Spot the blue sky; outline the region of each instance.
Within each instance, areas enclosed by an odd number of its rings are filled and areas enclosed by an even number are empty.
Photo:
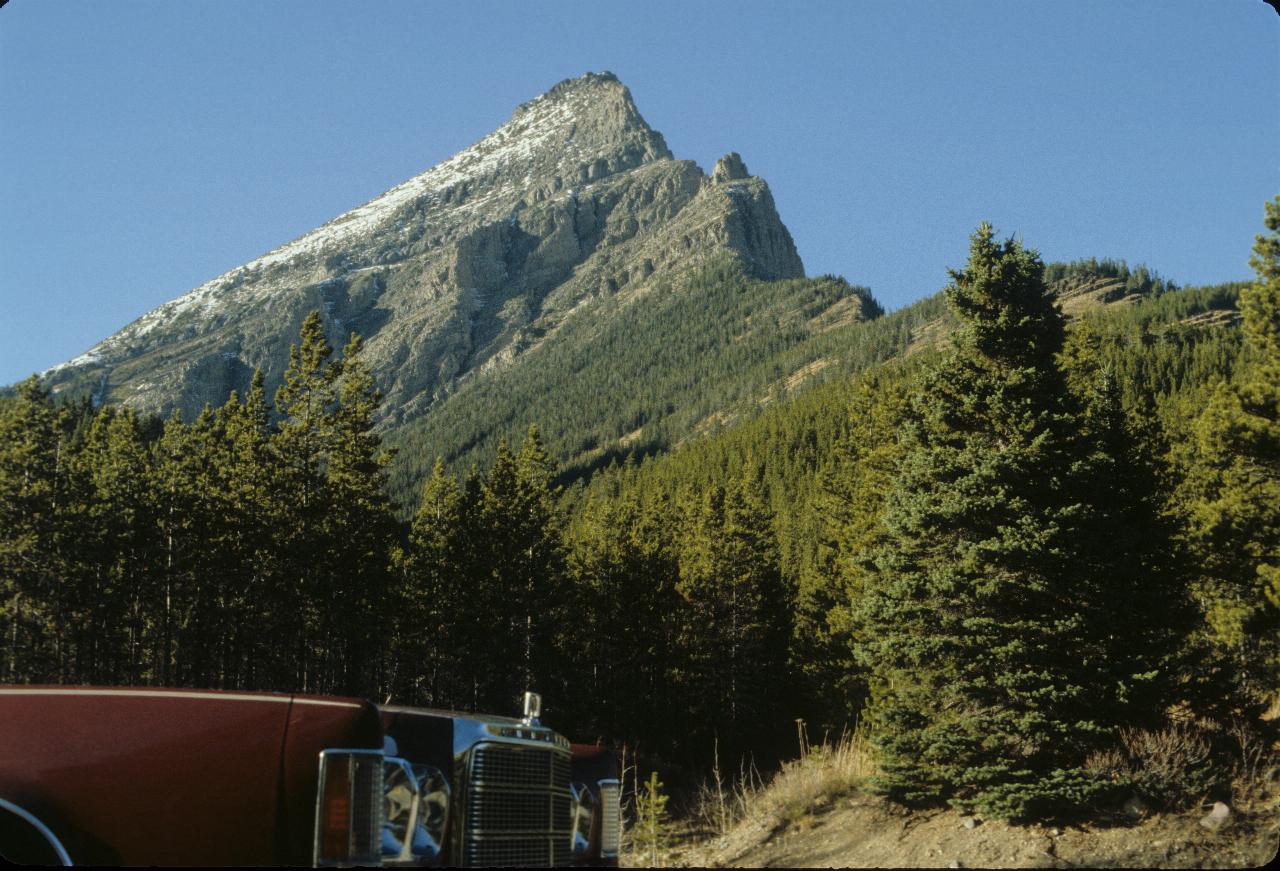
[[[169,2],[14,0],[0,10],[0,385],[74,356],[151,308],[340,214],[457,152],[507,120],[514,108],[564,78],[609,68],[629,86],[641,112],[679,156],[709,167],[731,149],[768,182],[810,274],[837,273],[866,286],[891,310],[937,290],[966,255],[968,233],[983,219],[1039,248],[1047,260],[1110,256],[1145,263],[1184,285],[1248,278],[1247,256],[1267,199],[1280,191],[1280,17],[1259,0],[1014,2],[587,2]]]

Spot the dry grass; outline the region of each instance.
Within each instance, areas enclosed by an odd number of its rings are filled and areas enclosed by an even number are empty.
[[[798,822],[812,812],[828,805],[835,799],[854,790],[868,778],[878,773],[865,733],[857,729],[843,734],[834,744],[825,742],[810,746],[801,730],[801,758],[787,762],[766,784],[755,766],[743,766],[734,782],[726,784],[717,767],[710,781],[703,785],[694,804],[693,816],[704,829],[723,835],[740,822],[749,821],[771,827]]]

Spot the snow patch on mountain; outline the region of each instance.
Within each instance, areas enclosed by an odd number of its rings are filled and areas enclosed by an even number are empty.
[[[511,120],[470,147],[362,205],[261,256],[216,277],[181,296],[155,308],[79,356],[43,371],[42,377],[70,368],[100,364],[105,354],[123,348],[188,312],[206,320],[228,306],[241,304],[245,298],[235,292],[242,279],[276,266],[316,259],[377,235],[404,206],[417,201],[450,213],[450,220],[465,220],[466,214],[486,209],[495,199],[524,190],[534,176],[535,164],[584,156],[572,135],[562,137],[598,96],[591,88],[557,88],[519,107]],[[453,203],[442,202],[445,193],[467,184],[484,185],[484,194]],[[273,283],[260,281],[249,298],[270,295]]]

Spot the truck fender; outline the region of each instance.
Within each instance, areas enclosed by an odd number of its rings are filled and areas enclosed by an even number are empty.
[[[47,825],[29,811],[5,799],[0,798],[0,858],[21,865],[33,864],[71,866],[72,862],[62,843]]]

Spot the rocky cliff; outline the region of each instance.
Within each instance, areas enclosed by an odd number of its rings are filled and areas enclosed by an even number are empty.
[[[311,309],[323,311],[331,341],[339,347],[353,330],[365,337],[367,358],[387,399],[383,407],[390,425],[422,414],[472,375],[506,367],[555,337],[564,322],[605,299],[642,299],[654,282],[712,259],[734,258],[750,277],[769,280],[802,277],[803,266],[764,181],[750,175],[738,154],[727,155],[708,176],[692,162],[674,159],[661,134],[646,125],[625,86],[608,72],[562,82],[516,110],[509,122],[466,150],[327,224],[216,278],[141,317],[78,357],[43,373],[55,391],[91,391],[98,400],[164,414],[177,407],[190,416],[207,402],[218,405],[261,367],[270,386],[279,381],[302,319]]]

